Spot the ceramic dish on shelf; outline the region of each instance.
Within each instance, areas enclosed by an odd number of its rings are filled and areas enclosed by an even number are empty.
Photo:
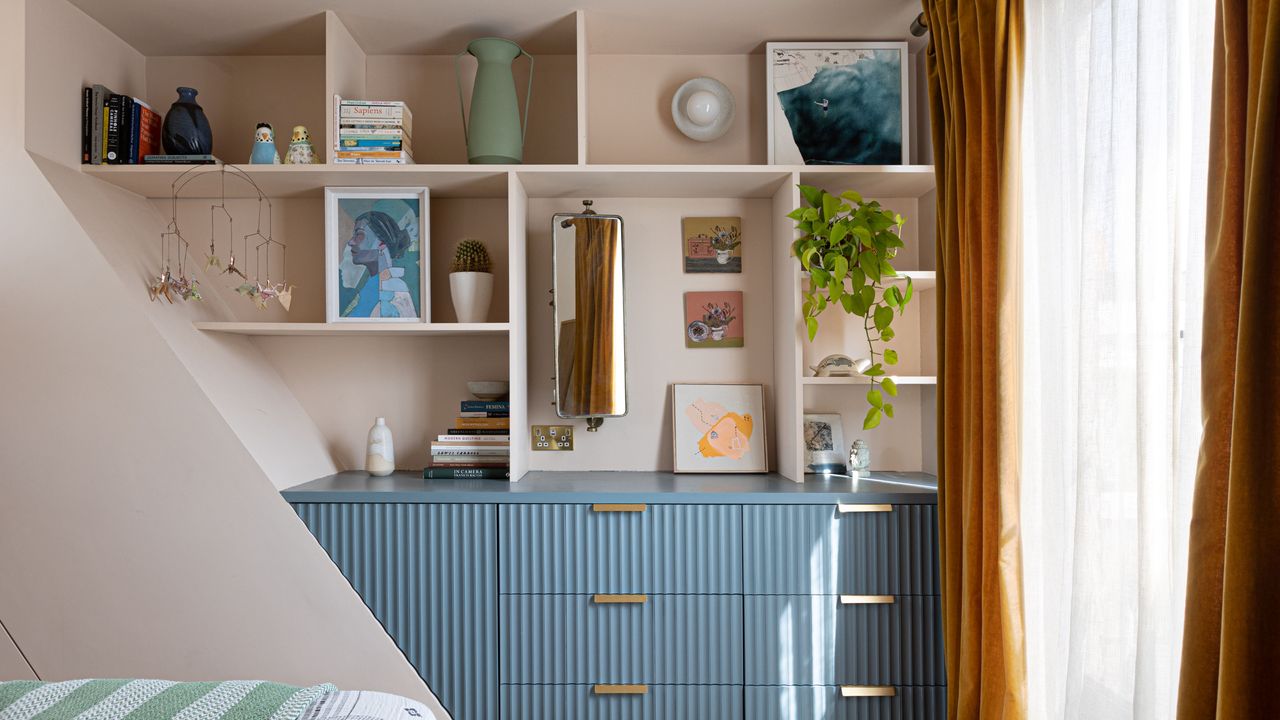
[[[508,396],[509,391],[509,381],[470,381],[466,383],[468,391],[478,400],[491,401],[500,400]]]
[[[733,95],[723,83],[708,77],[697,77],[682,84],[672,98],[672,117],[678,129],[689,138],[702,142],[712,141],[724,135],[732,123],[735,107]]]

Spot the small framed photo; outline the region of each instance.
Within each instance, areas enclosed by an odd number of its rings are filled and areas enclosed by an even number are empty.
[[[687,348],[742,348],[744,344],[743,291],[701,291],[684,293],[685,343]]]
[[[763,386],[758,384],[676,384],[672,386],[674,469],[675,473],[763,473],[768,471],[766,418]]]
[[[326,318],[328,322],[426,322],[430,319],[428,207],[429,190],[425,187],[363,188],[325,188],[326,244]]]
[[[805,414],[803,433],[805,456],[805,472],[810,473],[826,473],[847,474],[847,468],[842,421],[840,414]]]
[[[682,221],[684,273],[742,273],[741,217],[685,217]]]
[[[839,165],[888,165],[909,163],[909,93],[907,43],[903,42],[771,42],[767,44],[768,160],[770,164]]]

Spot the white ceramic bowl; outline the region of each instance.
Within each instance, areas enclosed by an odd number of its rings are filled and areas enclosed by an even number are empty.
[[[470,381],[466,383],[468,391],[477,399],[489,401],[500,400],[506,397],[509,392],[509,382],[505,381]]]
[[[732,123],[735,106],[733,96],[725,85],[712,78],[700,77],[689,80],[681,85],[672,98],[672,117],[678,129],[689,138],[704,142],[714,140],[725,134]]]

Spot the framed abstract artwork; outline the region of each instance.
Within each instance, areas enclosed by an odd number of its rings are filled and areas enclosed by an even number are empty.
[[[909,96],[907,43],[903,42],[767,42],[768,161],[772,164],[839,165],[888,165],[909,163]]]
[[[805,461],[805,473],[829,472],[835,466],[840,475],[847,471],[842,419],[840,414],[812,414],[806,413],[804,417],[803,434]]]
[[[695,349],[710,348],[740,348],[744,346],[743,291],[700,291],[684,293],[684,327],[686,347]]]
[[[430,319],[428,282],[429,274],[428,188],[422,187],[370,188],[325,188],[326,240],[326,318],[328,322],[426,322]]]
[[[741,219],[737,217],[684,217],[682,221],[684,273],[742,273],[742,262]]]
[[[768,471],[766,418],[763,386],[758,384],[674,384],[672,388],[674,473],[763,473]]]

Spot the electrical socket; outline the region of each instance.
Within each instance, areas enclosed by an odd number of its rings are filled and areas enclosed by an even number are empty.
[[[530,433],[532,451],[573,451],[573,427],[568,425],[532,425]]]

